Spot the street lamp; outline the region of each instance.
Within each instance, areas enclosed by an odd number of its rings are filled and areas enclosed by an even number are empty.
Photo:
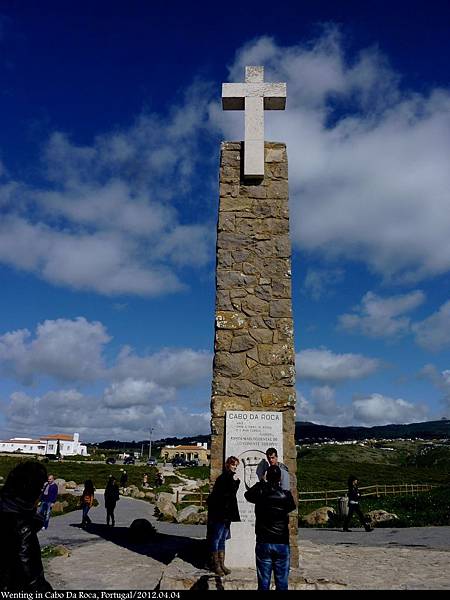
[[[148,457],[150,460],[151,454],[152,436],[152,434],[153,430],[154,432],[154,428],[150,428],[149,433],[150,433],[149,438],[149,452]]]

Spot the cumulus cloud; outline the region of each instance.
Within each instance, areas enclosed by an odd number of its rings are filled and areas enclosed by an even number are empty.
[[[345,41],[336,28],[327,28],[317,40],[282,48],[269,36],[256,39],[239,50],[230,68],[229,81],[243,81],[245,64],[260,64],[265,66],[266,81],[287,81],[287,112],[266,113],[266,138],[287,142],[289,158],[292,229],[293,242],[297,247],[326,258],[362,261],[386,279],[411,281],[447,272],[450,268],[450,213],[447,208],[449,202],[450,176],[447,158],[450,153],[450,92],[444,89],[431,89],[421,93],[405,89],[399,77],[379,50],[367,49],[350,58],[345,53]],[[240,115],[211,110],[211,118],[228,139],[242,139],[242,119]]]
[[[92,441],[114,437],[124,439],[143,438],[150,421],[160,437],[209,432],[209,384],[213,359],[210,353],[187,348],[165,349],[153,354],[138,355],[131,347],[124,347],[113,357],[108,345],[112,339],[101,322],[89,322],[83,317],[71,320],[66,319],[48,320],[37,325],[35,332],[24,329],[5,333],[0,336],[0,373],[12,379],[14,384],[39,387],[40,391],[32,395],[18,389],[0,403],[0,410],[5,416],[7,429],[18,435],[26,431],[32,434],[47,433],[41,428],[66,433],[78,431]],[[55,381],[62,386],[58,389],[51,389]],[[192,408],[197,403],[200,409]]]
[[[419,378],[429,379],[435,387],[441,391],[443,395],[442,400],[446,410],[450,410],[450,369],[446,369],[439,371],[433,364],[428,364],[423,367],[419,373]]]
[[[0,185],[0,203],[5,213],[0,226],[0,263],[32,273],[54,284],[108,295],[129,294],[149,296],[178,291],[184,288],[180,269],[186,266],[200,268],[205,266],[213,256],[212,227],[204,218],[194,224],[181,222],[180,211],[175,207],[186,201],[186,196],[200,190],[194,172],[201,160],[207,166],[213,155],[201,156],[200,145],[206,133],[207,107],[208,97],[203,95],[204,84],[194,83],[187,91],[180,105],[169,108],[166,117],[149,114],[140,115],[130,127],[98,135],[89,146],[77,145],[62,132],[53,132],[44,147],[42,157],[42,179],[47,179],[39,188],[5,177]],[[209,188],[210,182],[206,176],[202,192]]]
[[[13,377],[25,384],[31,384],[36,378],[45,377],[52,377],[61,381],[72,381],[87,382],[101,378],[105,373],[105,365],[102,353],[105,346],[111,339],[103,325],[99,322],[89,322],[83,317],[79,317],[73,320],[60,319],[54,320],[47,320],[39,324],[34,335],[27,329],[18,330],[6,333],[0,336],[0,370],[5,374]]]
[[[422,321],[414,324],[411,329],[414,332],[416,341],[418,345],[428,350],[436,352],[450,346],[450,300],[442,305],[439,310]]]
[[[210,352],[187,349],[163,349],[149,356],[138,356],[130,347],[124,347],[120,353],[113,369],[113,375],[115,379],[124,379],[128,377],[150,380],[165,386],[184,387],[192,385],[212,375],[212,356]]]
[[[40,396],[31,396],[21,392],[15,392],[10,396],[5,412],[10,430],[33,435],[45,434],[49,432],[68,433],[79,432],[83,441],[97,441],[105,439],[145,439],[148,435],[149,423],[157,432],[158,437],[168,437],[178,435],[206,434],[209,430],[210,413],[194,413],[185,408],[181,409],[175,406],[147,405],[140,404],[124,406],[115,406],[114,410],[99,397],[84,395],[76,390],[75,389],[50,391]]]
[[[424,404],[416,404],[400,398],[396,399],[377,393],[353,397],[350,404],[340,403],[335,399],[333,389],[325,387],[315,388],[311,391],[311,399],[309,400],[302,394],[298,394],[297,405],[297,419],[309,421],[332,426],[368,426],[419,422],[429,418],[429,408]]]
[[[339,354],[333,352],[325,348],[307,349],[302,351],[296,355],[296,360],[297,368],[300,380],[326,383],[331,384],[336,384],[344,381],[366,377],[375,372],[382,366],[378,359],[369,358],[362,355],[349,353]]]
[[[371,337],[384,337],[401,336],[411,331],[411,319],[404,314],[412,311],[424,302],[425,296],[422,291],[418,290],[409,293],[383,298],[370,291],[364,295],[360,304],[350,313],[341,315],[338,320],[339,326],[346,331],[359,332]]]
[[[352,406],[353,416],[357,423],[368,426],[377,425],[382,425],[394,423],[408,423],[422,421],[428,416],[428,408],[423,404],[417,404],[409,402],[400,398],[396,399],[376,393],[370,395],[352,399]]]

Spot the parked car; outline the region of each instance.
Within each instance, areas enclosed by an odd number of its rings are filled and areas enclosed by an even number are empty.
[[[186,466],[192,467],[196,467],[199,466],[199,461],[197,459],[194,459],[187,461]]]
[[[135,464],[135,458],[132,456],[127,456],[123,461],[123,463],[124,465]]]
[[[172,465],[175,467],[187,466],[187,462],[185,459],[179,458],[174,458],[172,461]]]
[[[156,466],[157,464],[157,459],[154,457],[149,457],[146,464],[148,465],[146,466]]]
[[[107,463],[105,464],[114,464],[116,463],[116,459],[113,457],[108,457],[105,462]]]

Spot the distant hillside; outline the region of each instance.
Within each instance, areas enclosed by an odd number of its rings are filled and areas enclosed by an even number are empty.
[[[329,439],[333,439],[337,441],[358,440],[370,438],[379,439],[412,438],[434,439],[439,438],[445,438],[450,439],[450,419],[400,425],[394,424],[371,427],[334,427],[307,422],[296,422],[295,435],[297,441],[315,441]],[[180,445],[210,442],[210,435],[198,435],[178,438],[174,437],[153,440],[152,444],[155,448],[167,445]],[[143,443],[148,449],[148,440],[127,442],[116,440],[106,440],[94,445],[103,449],[129,449],[140,450]]]
[[[297,441],[307,440],[314,441],[322,439],[333,439],[337,441],[354,440],[358,440],[370,438],[379,439],[414,438],[432,439],[441,438],[450,438],[450,420],[446,419],[444,420],[405,424],[391,424],[382,426],[366,427],[335,427],[315,424],[310,422],[296,422],[295,435]]]

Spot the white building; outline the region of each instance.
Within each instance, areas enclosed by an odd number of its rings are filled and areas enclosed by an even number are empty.
[[[87,456],[87,446],[79,443],[79,433],[74,433],[73,435],[59,434],[42,436],[38,439],[34,438],[20,437],[16,437],[9,440],[0,441],[0,452],[18,452],[26,454],[39,454],[37,455],[57,454],[58,450],[58,441],[59,443],[59,453],[63,456],[69,456],[80,455]]]

